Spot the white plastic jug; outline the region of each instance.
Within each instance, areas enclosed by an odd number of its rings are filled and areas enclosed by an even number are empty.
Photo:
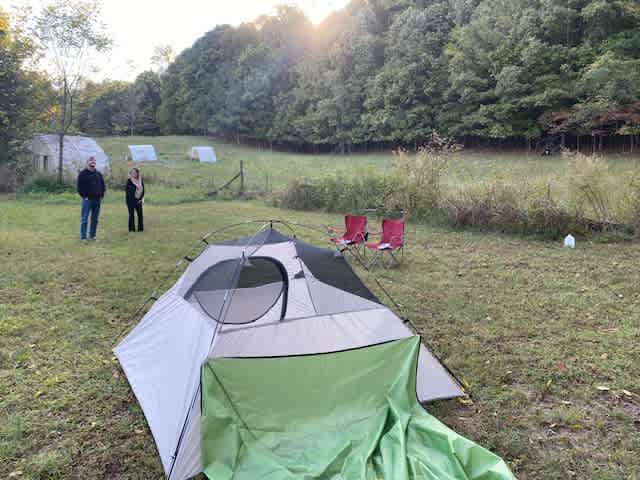
[[[575,238],[570,234],[566,236],[564,240],[564,246],[570,248],[574,249],[575,247]]]

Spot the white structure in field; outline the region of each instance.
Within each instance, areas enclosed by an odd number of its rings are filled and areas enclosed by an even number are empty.
[[[190,155],[191,160],[197,161],[205,163],[216,163],[217,159],[213,147],[207,146],[195,146],[191,148]]]
[[[128,145],[129,154],[127,159],[136,162],[153,161],[157,161],[156,153],[153,145]]]
[[[110,168],[109,158],[93,138],[79,136],[65,135],[63,147],[63,169],[67,175],[74,175],[84,168],[89,157],[93,156],[96,160],[96,168],[102,172]],[[29,149],[32,155],[32,164],[35,171],[53,174],[58,172],[59,162],[59,134],[36,134],[33,139]]]

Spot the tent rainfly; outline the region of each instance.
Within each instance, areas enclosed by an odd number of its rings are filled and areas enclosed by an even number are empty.
[[[416,396],[416,364],[419,352],[420,338],[415,336],[363,348],[315,355],[261,359],[236,359],[218,358],[207,360],[202,372],[202,399],[201,444],[203,471],[211,480],[290,480],[294,479],[377,480],[515,480],[506,464],[500,458],[450,429],[428,413],[418,402]]]
[[[128,148],[129,152],[128,159],[134,162],[153,161],[157,161],[156,153],[153,145],[129,145]]]
[[[174,285],[157,300],[143,318],[113,350],[116,355],[145,415],[158,449],[166,476],[170,480],[187,479],[203,471],[211,478],[265,478],[247,473],[234,477],[234,448],[255,434],[252,428],[276,431],[285,436],[287,410],[265,401],[260,407],[261,425],[244,425],[255,417],[233,418],[234,426],[227,422],[226,415],[244,415],[243,405],[258,405],[260,396],[274,394],[275,383],[268,394],[253,384],[250,372],[266,368],[270,357],[288,357],[295,362],[304,356],[358,349],[401,339],[416,338],[404,322],[378,300],[353,271],[343,256],[332,249],[319,248],[282,234],[272,228],[267,228],[250,237],[209,245],[191,263]],[[405,374],[413,361],[414,399],[425,401],[457,397],[464,394],[460,385],[426,347],[418,342],[415,346],[415,359],[403,362]],[[312,370],[302,367],[308,388],[316,381],[317,389],[284,394],[287,404],[310,401],[335,401],[328,391],[342,389],[341,366],[325,370],[321,359]],[[208,370],[205,364],[231,358],[252,359],[248,364],[237,363],[227,371],[226,364],[215,364]],[[290,431],[291,453],[299,459],[304,452],[295,449],[296,432]],[[219,395],[221,391],[231,394],[234,405],[224,405]],[[229,425],[228,437],[220,438],[220,425]],[[269,437],[259,448],[278,448]],[[361,424],[343,427],[354,433]],[[216,391],[216,374],[224,386]],[[291,378],[291,388],[302,380]],[[379,389],[373,396],[379,399],[384,396]],[[377,477],[343,476],[348,479]],[[263,381],[277,375],[272,371]],[[273,479],[294,478],[284,475]],[[332,410],[324,403],[323,410]],[[344,402],[335,408],[345,408]],[[509,477],[481,477],[500,479]]]
[[[197,161],[205,163],[215,163],[217,160],[215,152],[213,147],[207,146],[193,146],[190,151],[190,156],[191,160]]]
[[[65,135],[63,147],[63,169],[67,175],[74,175],[84,168],[89,157],[93,156],[96,160],[96,168],[103,172],[110,167],[109,159],[101,147],[92,138],[79,136]],[[55,134],[35,134],[29,149],[32,155],[32,163],[34,170],[49,173],[54,173],[58,171],[59,163],[59,135]]]

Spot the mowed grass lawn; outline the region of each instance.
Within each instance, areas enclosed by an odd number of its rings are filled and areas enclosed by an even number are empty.
[[[636,243],[605,244],[580,241],[575,252],[556,244],[515,237],[454,231],[411,225],[407,259],[401,268],[377,273],[383,285],[406,309],[434,351],[470,386],[474,402],[445,401],[427,405],[428,410],[456,430],[505,458],[519,479],[640,479],[640,245]],[[146,231],[140,235],[126,233],[126,210],[121,200],[104,203],[98,242],[82,245],[78,241],[78,202],[56,204],[4,198],[0,202],[0,479],[162,479],[161,465],[143,415],[111,351],[122,332],[138,322],[131,316],[161,280],[171,275],[164,289],[178,276],[174,264],[211,229],[250,218],[280,217],[311,224],[341,223],[339,217],[271,209],[260,202],[220,201],[146,206]],[[319,244],[323,240],[314,232],[298,228],[299,237]],[[234,235],[251,233],[255,225],[235,230]],[[359,270],[368,285],[375,287],[369,275]]]

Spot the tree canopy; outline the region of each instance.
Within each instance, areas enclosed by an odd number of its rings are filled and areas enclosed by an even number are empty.
[[[355,0],[313,29],[300,10],[282,6],[275,15],[236,27],[218,26],[178,56],[168,68],[162,84],[160,124],[165,133],[198,132],[294,145],[330,145],[342,148],[374,142],[413,144],[422,142],[435,130],[456,136],[536,139],[545,133],[594,134],[623,134],[637,130],[637,104],[640,97],[640,9],[634,0]]]
[[[49,82],[24,66],[34,51],[34,42],[9,24],[9,17],[0,11],[0,140],[6,146],[32,129],[35,121],[57,112],[62,120],[60,128],[95,135],[156,134],[203,134],[250,142],[260,142],[295,148],[348,150],[369,145],[419,146],[436,131],[451,137],[528,144],[547,135],[571,136],[579,147],[581,137],[590,136],[595,149],[598,139],[626,136],[633,149],[640,134],[640,7],[637,0],[354,0],[315,27],[296,6],[280,6],[274,13],[237,26],[217,25],[176,57],[167,45],[156,45],[152,60],[155,70],[143,72],[132,82],[106,80],[96,84],[76,75],[72,60],[85,57],[86,49],[102,49],[108,42],[92,13],[98,5],[97,0],[57,0],[38,20],[40,43],[56,51],[62,68]],[[80,86],[77,92],[67,92],[74,102],[73,122],[63,115],[66,103],[62,89],[58,107],[52,105],[51,85],[64,86],[64,75]],[[88,20],[70,25],[80,30],[72,34],[65,26],[73,18]],[[31,108],[40,97],[40,112]],[[84,6],[78,11],[71,9],[72,4]]]
[[[47,123],[53,112],[51,108],[53,97],[51,87],[46,78],[28,66],[34,54],[34,46],[25,33],[12,23],[9,14],[0,7],[0,166],[11,162],[14,168],[17,156],[23,151],[23,143],[33,130]]]

